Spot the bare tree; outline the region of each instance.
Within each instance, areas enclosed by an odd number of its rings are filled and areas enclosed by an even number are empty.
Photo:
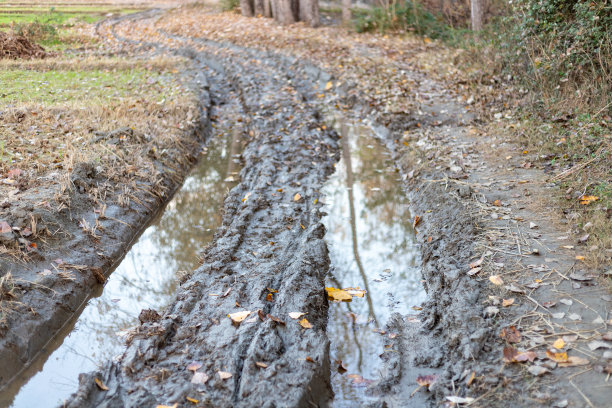
[[[242,15],[248,17],[252,17],[254,14],[253,0],[240,0],[240,4],[241,10]]]
[[[471,0],[471,22],[473,31],[478,31],[482,30],[483,22],[483,4],[484,0]]]
[[[351,4],[351,0],[342,0],[342,20],[345,24],[350,22],[351,18],[351,9],[350,11]]]

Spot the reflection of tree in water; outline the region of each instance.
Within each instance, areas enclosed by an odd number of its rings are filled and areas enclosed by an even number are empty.
[[[145,231],[137,243],[133,246],[111,278],[101,297],[93,299],[78,324],[79,336],[88,337],[88,341],[100,344],[95,350],[94,360],[108,359],[121,350],[124,341],[115,334],[137,324],[137,316],[142,308],[161,309],[168,303],[176,289],[177,281],[174,273],[180,270],[193,270],[197,265],[197,255],[212,239],[216,227],[220,224],[222,204],[228,190],[236,184],[225,180],[239,171],[238,156],[241,148],[240,132],[217,136],[209,142],[206,153],[168,205],[162,216]],[[77,350],[84,342],[76,340],[71,352],[87,358],[92,352],[92,348]]]

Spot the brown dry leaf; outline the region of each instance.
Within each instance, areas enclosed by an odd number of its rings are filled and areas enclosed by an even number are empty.
[[[314,363],[315,362],[314,359],[313,360],[310,356],[306,356],[305,360],[308,362]]]
[[[503,284],[504,283],[502,279],[497,275],[493,275],[489,277],[490,282],[494,284],[495,285],[499,286]]]
[[[289,315],[290,318],[294,319],[298,319],[303,316],[307,314],[306,313],[300,312],[290,312]]]
[[[310,329],[312,328],[312,324],[305,318],[301,320],[300,319],[299,323],[302,327],[306,329]]]
[[[268,293],[266,296],[266,301],[269,301],[270,302],[274,301],[274,298],[272,293]]]
[[[469,388],[473,382],[475,378],[475,371],[473,371],[466,381],[466,384]]]
[[[503,357],[504,362],[508,363],[532,361],[537,357],[536,353],[531,351],[525,352],[520,352],[513,347],[509,346],[504,348],[503,352],[504,358]]]
[[[586,195],[581,195],[583,196],[579,197],[579,203],[582,205],[587,205],[595,201],[599,200],[599,198],[598,196]]]
[[[250,315],[251,311],[241,311],[239,312],[233,313],[228,315],[232,321],[233,323],[238,324],[240,323]]]
[[[333,85],[332,81],[328,81],[325,86],[325,91],[331,90],[330,89],[334,86]]]
[[[296,193],[293,198],[294,201],[299,201],[301,199],[301,195],[298,193]]]
[[[162,405],[157,405],[156,408],[176,408],[178,407],[178,403],[173,404],[172,406],[166,405],[160,404]]]
[[[268,367],[269,366],[265,363],[261,362],[257,362],[255,363],[257,367],[264,368],[264,369]]]
[[[337,367],[337,371],[341,374],[345,373],[347,370],[346,366],[343,364],[342,360],[336,360]]]
[[[99,389],[103,391],[108,391],[109,389],[101,380],[96,377],[95,376],[94,381]]]
[[[232,377],[232,374],[228,372],[220,371],[218,371],[218,374],[221,379],[224,380],[228,379]]]
[[[327,287],[325,288],[329,300],[338,301],[348,301],[348,302],[352,301],[352,296],[347,292],[341,289],[339,289],[331,287]]]
[[[199,402],[199,400],[186,396],[186,400],[189,402],[193,403],[194,404],[198,404]]]
[[[481,266],[484,260],[484,255],[476,261],[473,262],[469,264],[469,267],[472,269]]]
[[[413,228],[416,228],[419,223],[420,223],[421,219],[421,217],[417,215],[414,218],[413,224]]]
[[[502,302],[502,306],[504,307],[508,307],[514,304],[515,299],[513,298],[509,298],[511,299],[503,299]]]
[[[474,268],[473,268],[468,271],[468,276],[473,276],[479,273],[482,269],[483,268],[479,266]]]
[[[356,387],[366,387],[374,381],[363,378],[361,375],[356,374],[351,374],[346,376],[352,380],[352,385]]]
[[[286,323],[286,322],[270,314],[268,314],[265,316],[278,324],[285,325]]]
[[[559,338],[553,343],[553,347],[557,349],[563,349],[564,345],[565,347],[565,342],[562,338]]]
[[[195,372],[190,382],[194,384],[204,385],[209,379],[208,375],[202,372]]]
[[[203,366],[203,363],[198,361],[193,361],[187,366],[187,370],[195,372],[196,371]]]
[[[580,366],[589,364],[589,360],[581,357],[575,356],[569,356],[566,362],[559,362],[559,367],[565,367]]]
[[[500,200],[498,199],[494,201],[493,204],[495,206],[500,207],[502,205]]]
[[[521,334],[519,330],[514,326],[510,326],[502,329],[500,333],[500,337],[505,339],[510,343],[517,343],[521,341]]]
[[[563,363],[568,361],[568,357],[567,352],[555,352],[548,350],[546,352],[547,357],[553,361],[557,362],[558,363]]]

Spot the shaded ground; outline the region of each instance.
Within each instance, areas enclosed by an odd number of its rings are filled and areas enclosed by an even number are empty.
[[[214,103],[244,115],[244,133],[251,138],[242,156],[245,164],[240,183],[226,199],[223,224],[204,253],[204,264],[183,282],[172,305],[160,315],[151,312],[143,318],[120,361],[107,364],[101,372],[84,375],[70,406],[139,406],[143,404],[186,404],[190,397],[203,406],[284,406],[327,405],[331,399],[329,345],[325,332],[329,306],[322,290],[329,263],[319,208],[322,187],[341,151],[336,134],[324,127],[323,113],[338,110],[347,116],[366,117],[391,152],[403,178],[421,247],[423,281],[429,298],[418,317],[395,314],[388,323],[388,331],[399,335],[386,338],[381,378],[368,389],[376,406],[438,406],[442,402],[505,407],[510,398],[519,406],[605,406],[608,388],[610,299],[606,280],[580,263],[581,243],[559,231],[559,218],[530,201],[548,188],[543,173],[524,163],[522,151],[491,134],[479,136],[480,124],[463,98],[433,79],[450,66],[439,63],[434,45],[410,39],[370,35],[354,36],[336,28],[277,27],[265,19],[245,19],[229,14],[210,14],[208,10],[189,7],[165,13],[151,12],[101,25],[98,30],[118,49],[128,46],[137,50],[177,50],[192,60],[200,83],[217,99]],[[289,312],[304,312],[311,328],[288,317]],[[233,322],[228,313],[251,312],[240,324]]]

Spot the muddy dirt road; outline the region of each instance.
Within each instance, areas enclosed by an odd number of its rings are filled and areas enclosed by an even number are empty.
[[[141,325],[129,333],[126,349],[117,360],[107,362],[99,371],[81,375],[79,389],[66,404],[71,407],[167,406],[261,407],[333,406],[413,407],[446,405],[507,406],[509,397],[519,406],[605,406],[610,389],[603,374],[611,298],[605,285],[579,266],[551,223],[512,192],[519,188],[542,189],[535,169],[525,174],[515,158],[499,168],[498,158],[485,155],[490,142],[473,136],[478,122],[448,89],[407,64],[388,62],[412,86],[414,106],[399,114],[362,102],[363,93],[356,85],[328,73],[324,64],[288,55],[287,49],[271,50],[224,39],[222,34],[204,37],[155,25],[165,17],[159,10],[106,22],[102,27],[127,47],[155,54],[178,54],[191,59],[189,74],[204,93],[204,127],[224,127],[240,133],[245,143],[239,182],[226,196],[221,225],[203,252],[201,266],[183,277],[168,308],[141,312]],[[392,219],[389,236],[410,241],[390,250],[399,257],[386,256],[378,241],[357,233],[367,223],[383,223],[385,215]],[[358,286],[368,288],[367,296],[342,305],[328,301],[325,286]],[[326,202],[336,199],[330,185],[339,173],[345,180],[348,205],[327,213]],[[355,371],[354,361],[338,362],[353,357],[361,339],[368,341],[368,369],[341,377],[346,367]],[[376,41],[350,51],[372,60],[387,61]],[[384,187],[393,188],[399,211],[379,206]],[[353,340],[343,340],[334,324],[349,316]],[[155,36],[146,42],[125,27],[139,23]],[[205,28],[223,26],[214,14],[201,13]],[[350,154],[351,149],[378,150],[385,159],[381,165],[372,153]],[[365,196],[371,198],[370,206],[358,207]],[[417,270],[421,279],[398,271]],[[368,168],[381,179],[363,176]],[[391,305],[375,313],[383,301]],[[355,135],[360,126],[368,136]],[[343,236],[332,233],[347,226]],[[538,219],[538,231],[528,223]],[[349,223],[336,222],[344,215]]]

